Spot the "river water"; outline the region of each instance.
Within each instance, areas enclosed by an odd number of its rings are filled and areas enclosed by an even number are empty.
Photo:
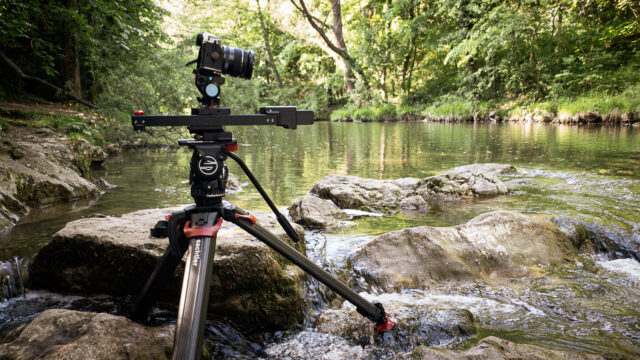
[[[340,271],[352,250],[375,236],[392,230],[421,225],[448,226],[462,223],[484,212],[501,209],[548,214],[567,229],[578,226],[602,241],[601,254],[553,270],[542,278],[522,279],[513,287],[485,284],[453,289],[414,290],[399,294],[370,294],[402,305],[428,302],[472,310],[481,336],[493,334],[509,339],[559,349],[640,356],[640,263],[640,150],[640,129],[625,127],[587,127],[526,124],[348,123],[319,123],[292,131],[280,128],[254,127],[231,128],[240,145],[238,152],[279,207],[287,207],[295,197],[306,194],[323,175],[346,174],[381,179],[407,177],[426,177],[461,165],[490,162],[514,164],[519,170],[517,174],[501,178],[514,189],[509,196],[454,202],[432,202],[427,213],[399,213],[392,216],[362,218],[345,227],[330,233],[309,233],[309,257],[329,268]],[[119,215],[140,209],[191,203],[187,181],[190,153],[186,151],[149,151],[128,153],[107,163],[104,173],[97,172],[115,186],[98,200],[34,210],[10,231],[0,232],[0,261],[21,261],[26,269],[32,255],[69,221],[92,214]],[[332,350],[343,357],[378,357],[380,351],[314,332],[310,324],[305,331],[273,335],[271,343],[253,344],[221,323],[209,329],[209,339],[245,344],[235,352],[250,357],[265,353],[272,357],[296,357],[295,343],[317,344],[303,348],[299,358],[322,357],[328,350],[321,344],[332,343]],[[240,192],[227,196],[227,200],[247,209],[268,210],[257,193],[249,184]],[[242,180],[247,181],[237,166],[229,161],[230,170]],[[478,339],[471,340],[458,346],[468,346]]]

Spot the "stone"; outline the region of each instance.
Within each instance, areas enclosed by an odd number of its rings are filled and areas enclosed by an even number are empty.
[[[466,310],[447,308],[442,308],[426,305],[403,305],[391,302],[383,303],[386,312],[392,314],[392,320],[396,323],[390,331],[390,336],[395,340],[383,346],[392,348],[396,352],[409,350],[417,345],[434,346],[444,346],[474,336],[476,332],[472,314]],[[345,302],[341,309],[327,309],[318,318],[315,325],[317,331],[324,333],[337,335],[363,347],[372,344],[377,336],[372,322],[358,313],[354,306]]]
[[[107,144],[105,148],[106,153],[110,156],[118,156],[122,154],[122,149],[120,145],[115,143],[110,143],[112,144]]]
[[[149,237],[149,229],[158,221],[179,208],[143,210],[117,217],[95,217],[82,219],[71,222],[53,236],[52,240],[37,253],[30,267],[31,287],[67,294],[79,294],[138,295],[168,245],[168,240]],[[247,332],[285,329],[297,324],[302,318],[302,296],[301,287],[303,279],[300,270],[264,244],[231,223],[225,221],[218,234],[210,289],[209,315],[227,317]],[[263,226],[304,253],[304,231],[300,225],[292,224],[302,240],[298,243],[293,244],[274,218],[257,211],[252,213]],[[185,258],[166,287],[161,299],[161,305],[175,307],[179,299]]]
[[[314,196],[306,195],[297,198],[294,200],[289,208],[289,213],[293,221],[302,225],[310,227],[318,227],[323,228],[333,226],[337,224],[339,220],[345,220],[351,217],[346,213],[327,201]]]
[[[458,167],[451,171],[439,175],[428,177],[420,181],[415,192],[425,199],[437,198],[450,200],[464,197],[483,196],[491,196],[507,194],[508,191],[507,186],[496,176],[515,172],[515,168],[511,165],[501,164],[473,164],[471,165]]]
[[[29,323],[18,327],[7,334],[0,345],[0,358],[20,360],[25,359],[121,359],[170,359],[172,349],[175,327],[172,323],[155,327],[141,325],[123,317],[104,313],[97,313],[58,309],[53,309],[42,312]]]
[[[93,145],[84,139],[73,140],[73,145],[75,150],[77,154],[76,160],[76,164],[83,174],[87,172],[93,166],[100,165],[106,160],[107,156],[106,152],[98,146]]]
[[[413,195],[406,198],[402,199],[400,203],[400,207],[404,210],[408,210],[419,211],[423,212],[427,210],[428,206],[427,202],[421,196],[417,195]]]
[[[69,139],[56,133],[38,134],[32,128],[12,128],[8,131],[7,138],[16,140],[5,139],[0,142],[0,229],[13,224],[28,211],[28,207],[38,207],[51,205],[56,203],[73,201],[78,199],[98,197],[101,191],[92,183],[80,175],[81,169],[77,167],[77,161],[79,157]]]
[[[398,355],[393,359],[398,360],[404,359],[421,360],[511,360],[516,359],[539,360],[605,360],[605,357],[599,355],[589,354],[567,351],[561,351],[546,349],[538,346],[527,344],[519,344],[492,336],[490,336],[481,340],[478,344],[467,350],[461,351],[420,347],[410,353]]]
[[[226,191],[231,193],[241,191],[242,189],[243,183],[234,175],[230,173],[229,173],[226,186]]]
[[[355,281],[361,286],[379,287],[391,291],[395,291],[407,288],[426,288],[447,281],[468,281],[498,277],[519,277],[531,275],[539,267],[562,263],[566,259],[574,257],[577,252],[570,236],[547,218],[540,216],[530,216],[510,211],[496,211],[480,215],[465,224],[451,227],[440,227],[422,226],[386,233],[375,238],[354,253],[349,259],[355,275],[364,278],[367,282]]]
[[[379,180],[352,176],[330,175],[324,177],[314,185],[311,192],[322,198],[332,200],[338,207],[343,208],[356,209],[374,212],[382,211],[383,212],[397,210],[399,204],[399,200],[410,195],[413,189],[412,186],[408,185],[409,180],[403,179],[399,182],[392,180]]]

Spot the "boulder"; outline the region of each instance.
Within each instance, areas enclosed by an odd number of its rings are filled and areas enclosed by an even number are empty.
[[[110,143],[112,144],[107,144],[105,148],[106,152],[109,156],[118,156],[122,154],[122,149],[120,145],[116,143]]]
[[[474,336],[476,332],[472,314],[466,310],[440,308],[427,305],[408,305],[384,302],[385,311],[393,315],[392,320],[396,323],[389,333],[394,341],[384,346],[397,352],[409,350],[415,346],[423,345],[428,346],[444,346]],[[354,306],[345,302],[342,308],[325,310],[318,318],[316,322],[316,330],[320,332],[337,335],[363,347],[374,343],[377,336],[370,320],[357,313]]]
[[[234,175],[230,173],[229,172],[226,187],[226,191],[231,192],[237,192],[241,190],[243,185],[241,181]]]
[[[418,200],[413,196],[419,195],[423,200],[436,199],[454,200],[464,197],[483,196],[492,196],[504,194],[508,192],[506,185],[496,176],[513,173],[517,170],[512,165],[488,163],[489,164],[475,164],[459,167],[446,173],[421,179],[413,178],[404,178],[393,180],[380,180],[351,176],[331,175],[323,177],[310,191],[321,198],[331,200],[339,207],[343,209],[356,209],[374,212],[393,212],[402,208],[417,209],[422,210],[426,204]]]
[[[483,339],[475,346],[467,350],[461,351],[420,347],[409,353],[400,355],[394,358],[396,360],[404,359],[441,360],[511,360],[516,359],[539,360],[603,360],[606,358],[599,355],[589,354],[567,351],[560,351],[547,349],[533,345],[525,344],[519,344],[492,336]]]
[[[53,236],[52,240],[37,253],[30,267],[32,287],[63,293],[125,295],[138,295],[168,244],[168,240],[149,237],[149,228],[177,208],[136,211],[119,217],[105,217],[80,219],[69,223]],[[218,233],[211,285],[209,314],[227,317],[248,332],[287,328],[297,323],[302,317],[301,271],[262,243],[231,223],[225,222]],[[298,225],[293,224],[302,241],[293,245],[276,220],[260,212],[253,212],[259,223],[304,253],[304,230]],[[175,306],[179,299],[185,258],[167,285],[161,300],[167,305]]]
[[[415,192],[426,199],[433,198],[444,198],[446,199],[475,196],[492,196],[506,194],[508,191],[507,186],[496,176],[498,175],[511,173],[516,171],[512,165],[498,164],[474,164],[470,165],[458,167],[453,170],[440,175],[425,178],[418,184]]]
[[[74,148],[77,155],[76,158],[76,164],[80,171],[84,174],[90,170],[92,166],[100,165],[106,160],[107,156],[106,152],[102,148],[98,146],[93,145],[84,139],[79,139],[72,142]]]
[[[346,213],[327,201],[314,196],[307,195],[296,198],[289,208],[289,213],[294,222],[298,223],[305,226],[323,228],[333,226],[337,224],[339,220],[349,219],[351,217]]]
[[[77,167],[78,156],[67,137],[53,133],[41,134],[26,128],[12,128],[6,138],[0,141],[0,229],[15,223],[20,216],[27,212],[27,207],[36,207],[45,206],[60,202],[67,202],[83,198],[96,197],[100,195],[99,189],[92,183],[79,175],[81,169]]]
[[[401,200],[400,205],[401,209],[406,210],[421,211],[423,212],[427,210],[428,205],[424,198],[418,195],[412,195]]]
[[[322,198],[331,200],[341,208],[348,208],[365,210],[374,212],[396,210],[398,207],[400,199],[409,196],[413,191],[413,187],[408,179],[403,179],[399,181],[389,180],[379,180],[352,176],[330,175],[324,177],[314,185],[311,192]]]
[[[352,255],[350,261],[355,274],[363,277],[369,285],[378,286],[388,290],[397,290],[405,288],[425,288],[446,281],[466,281],[494,277],[521,277],[535,272],[539,267],[560,263],[576,254],[571,237],[544,216],[530,216],[510,211],[496,211],[480,215],[463,225],[448,227],[421,226],[388,233],[376,237]]]
[[[175,326],[171,324],[155,327],[143,326],[123,317],[102,313],[96,313],[57,309],[44,311],[27,324],[18,327],[7,334],[0,345],[0,358],[20,360],[25,359],[121,359],[169,359],[171,355]]]

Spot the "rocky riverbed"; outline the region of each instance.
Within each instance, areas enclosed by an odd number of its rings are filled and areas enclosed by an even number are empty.
[[[100,147],[92,145],[84,139],[73,140],[48,128],[13,127],[0,136],[0,230],[13,225],[32,208],[47,206],[62,202],[70,202],[81,199],[99,197],[101,189],[87,178],[92,166],[98,166],[106,160],[107,154]]]
[[[524,214],[516,211],[488,211],[456,226],[412,226],[393,230],[355,242],[340,232],[366,220],[383,221],[397,212],[418,213],[433,211],[437,203],[444,201],[454,206],[473,199],[510,196],[528,183],[517,178],[518,170],[507,164],[474,164],[420,179],[384,180],[331,176],[319,180],[308,195],[295,199],[288,209],[298,232],[307,241],[294,246],[372,301],[382,302],[398,324],[382,337],[375,335],[370,322],[359,315],[353,306],[328,291],[257,240],[227,223],[219,234],[214,273],[206,354],[214,358],[363,359],[632,359],[640,354],[640,313],[640,265],[630,257],[638,256],[627,236],[617,237],[580,217]],[[117,217],[94,216],[68,223],[32,260],[28,287],[63,293],[62,300],[50,300],[22,320],[3,320],[0,353],[25,359],[38,352],[52,358],[81,353],[97,359],[113,353],[123,358],[167,358],[174,329],[170,320],[175,310],[181,273],[178,269],[154,315],[154,326],[135,324],[125,318],[133,295],[137,294],[168,241],[150,238],[147,229],[175,208],[142,210]],[[265,227],[286,238],[276,221],[267,214],[252,212]],[[11,309],[28,306],[30,299],[14,298],[6,304]],[[112,339],[105,344],[90,345],[95,338]],[[346,246],[348,250],[336,251],[336,246]],[[50,307],[76,310],[43,310]]]

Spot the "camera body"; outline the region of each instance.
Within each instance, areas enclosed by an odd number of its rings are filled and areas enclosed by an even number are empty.
[[[203,96],[203,98],[197,99],[206,106],[217,106],[219,102],[220,87],[224,84],[224,79],[221,75],[228,75],[248,79],[252,77],[255,58],[255,52],[232,47],[222,46],[220,38],[214,35],[207,33],[197,34],[196,45],[200,47],[198,56],[196,69],[194,70],[196,86]]]

